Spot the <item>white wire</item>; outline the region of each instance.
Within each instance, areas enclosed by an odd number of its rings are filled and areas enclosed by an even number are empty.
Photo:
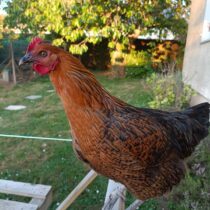
[[[4,134],[0,134],[0,137],[12,138],[27,139],[31,139],[44,140],[59,141],[63,141],[72,142],[72,139],[56,138],[44,137],[32,136],[16,135]]]

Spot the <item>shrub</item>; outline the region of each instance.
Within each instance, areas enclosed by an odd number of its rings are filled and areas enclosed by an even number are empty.
[[[124,54],[124,58],[126,65],[126,76],[129,77],[142,77],[152,73],[153,72],[151,60],[151,57],[149,53],[145,51],[136,51],[132,50],[129,54]]]
[[[140,66],[147,65],[150,60],[150,56],[148,52],[146,51],[139,51],[131,50],[129,54],[124,54],[124,58],[126,63],[126,65],[131,66]]]
[[[185,107],[189,105],[189,103],[191,96],[195,93],[190,86],[183,83],[182,81],[181,72],[177,72],[175,73],[164,75],[156,74],[152,74],[146,81],[150,88],[153,96],[153,100],[149,102],[149,106],[152,108],[157,108],[168,109],[172,107],[176,109],[180,109]]]

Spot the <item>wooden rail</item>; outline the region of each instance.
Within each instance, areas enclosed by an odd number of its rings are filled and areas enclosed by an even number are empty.
[[[19,202],[18,201],[4,200],[0,199],[0,210],[47,210],[50,205],[52,201],[52,190],[51,186],[46,185],[34,184],[19,182],[0,179],[0,193],[2,193],[16,195],[27,197],[31,197],[32,198],[29,203]]]
[[[102,210],[124,210],[125,208],[125,200],[126,190],[125,186],[112,180],[109,180],[107,191],[104,204]],[[77,186],[66,198],[58,207],[56,210],[66,210],[77,198],[86,188],[97,176],[98,174],[93,170],[91,170],[83,179]],[[127,210],[134,210],[140,206],[143,202],[137,199],[134,203],[129,206]]]
[[[125,200],[126,190],[125,186],[112,180],[109,180],[106,195],[104,205],[102,209],[103,210],[111,210],[109,209],[118,210],[124,210],[125,208]]]
[[[31,197],[32,198],[29,203],[7,200],[0,199],[0,210],[47,210],[51,203],[52,199],[52,191],[51,186],[37,184],[33,184],[13,181],[5,180],[0,179],[0,193],[16,195],[27,197]],[[125,186],[112,180],[109,180],[107,191],[104,204],[102,210],[125,210],[125,200],[126,190]],[[66,198],[59,206],[56,210],[66,210],[75,200],[87,187],[98,175],[94,170],[91,170],[77,186]],[[137,199],[134,203],[129,206],[126,210],[134,210],[142,204],[143,202]]]
[[[66,210],[74,201],[86,188],[97,176],[97,173],[93,170],[91,170],[77,186],[66,198],[59,206],[56,210]]]

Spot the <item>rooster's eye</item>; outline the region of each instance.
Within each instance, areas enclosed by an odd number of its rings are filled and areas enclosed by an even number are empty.
[[[39,52],[39,55],[42,57],[46,57],[47,56],[47,52],[46,51],[43,51]]]

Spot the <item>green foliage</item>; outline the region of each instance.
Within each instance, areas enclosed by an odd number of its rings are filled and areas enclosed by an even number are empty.
[[[210,157],[209,153],[210,145],[209,136],[207,139],[203,140],[201,144],[197,147],[192,157],[188,159],[187,164],[188,168],[188,172],[184,180],[180,184],[178,188],[174,188],[170,196],[169,206],[169,210],[186,210],[190,209],[195,210],[210,210],[210,205],[209,207],[210,199],[209,195],[210,177],[210,167],[209,163]]]
[[[12,28],[18,28],[24,33],[32,33],[34,35],[40,34],[39,35],[44,36],[47,32],[51,37],[55,45],[66,45],[67,49],[73,53],[82,54],[88,50],[87,43],[95,44],[101,42],[104,37],[109,41],[108,45],[110,49],[116,49],[117,44],[119,43],[123,46],[122,49],[127,49],[129,42],[129,37],[154,32],[160,32],[160,39],[165,37],[168,31],[172,31],[174,35],[182,40],[185,40],[186,30],[187,25],[186,18],[188,11],[189,0],[179,1],[169,0],[165,1],[159,0],[152,0],[139,1],[129,0],[121,1],[117,0],[111,1],[87,0],[86,1],[78,0],[73,0],[69,1],[65,0],[33,0],[29,1],[17,0],[8,1],[6,10],[8,14],[6,18],[6,25]]]
[[[4,38],[3,37],[3,22],[4,18],[1,14],[0,17],[0,39]]]
[[[172,107],[174,107],[178,109],[185,107],[188,105],[191,97],[195,92],[192,90],[190,86],[185,84],[182,81],[181,74],[182,73],[178,72],[177,73],[173,73],[164,75],[157,74],[153,74],[148,78],[147,79],[147,83],[150,87],[153,95],[153,100],[149,102],[149,106],[152,108],[161,108],[166,109]]]
[[[3,18],[4,17],[0,16],[0,41],[3,37]],[[0,44],[0,48],[2,48],[2,44]]]
[[[135,77],[142,78],[149,75],[150,74],[152,74],[153,70],[150,64],[148,63],[147,65],[141,66],[126,66],[126,77]]]
[[[150,63],[150,57],[151,57],[149,53],[145,51],[138,51],[132,50],[128,53],[123,55],[125,56],[124,57],[126,65],[131,66],[143,66],[148,64],[149,61]]]
[[[126,54],[123,55],[126,66],[126,76],[129,77],[142,77],[152,73],[153,72],[151,60],[151,57],[149,53],[145,51],[136,51],[132,50],[130,53]]]

